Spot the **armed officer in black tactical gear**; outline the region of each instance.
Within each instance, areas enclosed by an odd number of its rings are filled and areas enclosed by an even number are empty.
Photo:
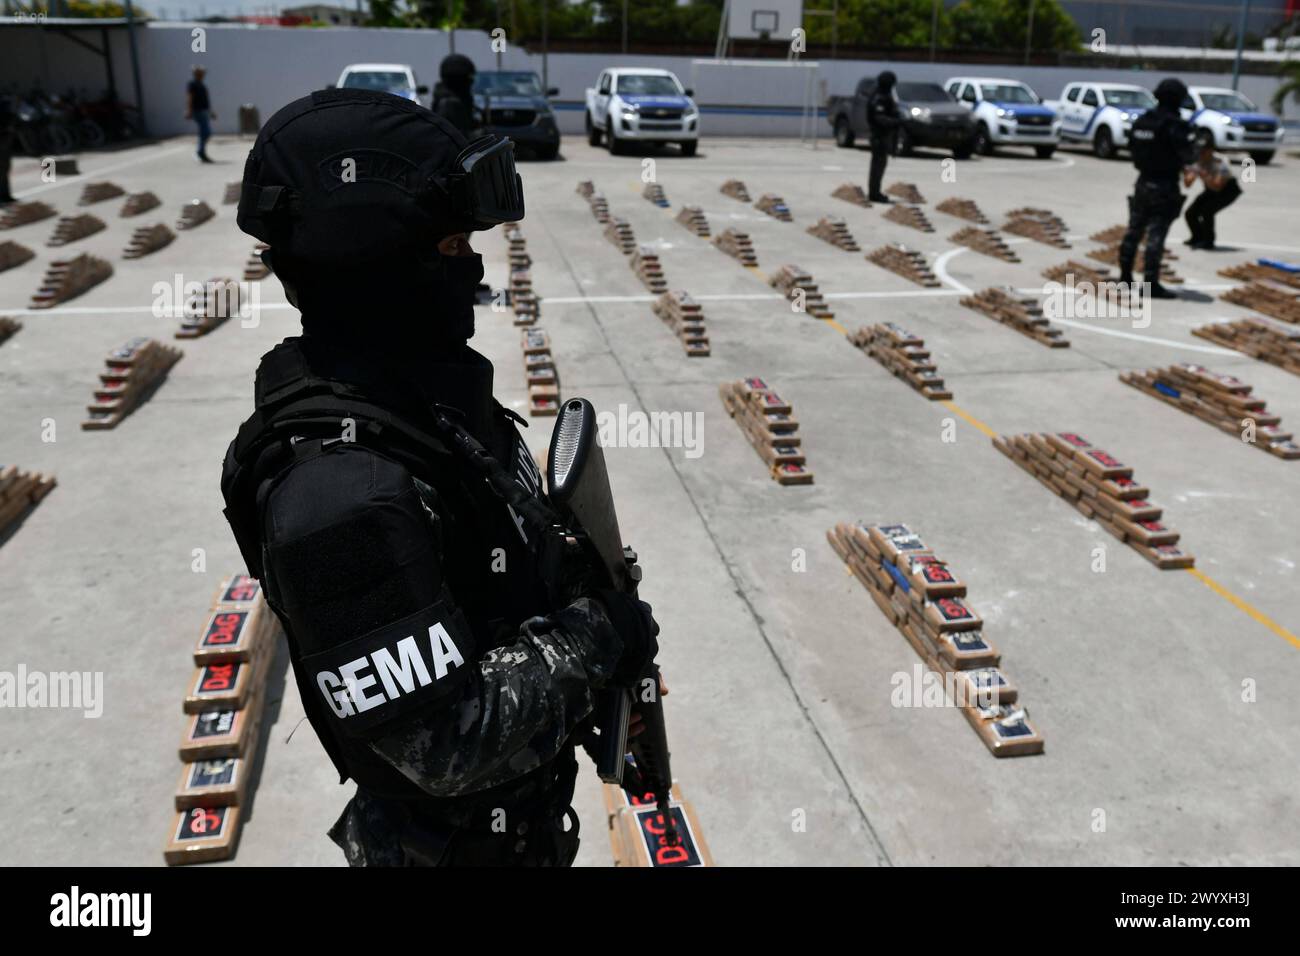
[[[896,77],[892,71],[885,70],[879,74],[873,91],[867,102],[867,120],[870,136],[871,158],[869,176],[869,199],[874,202],[891,203],[889,197],[883,192],[881,187],[889,156],[894,151],[898,129],[902,122],[898,104],[894,96]]]
[[[454,126],[465,136],[470,136],[479,125],[473,98],[473,86],[476,70],[474,63],[465,55],[453,53],[447,56],[441,61],[439,69],[440,79],[434,90],[432,110]]]
[[[1177,78],[1166,78],[1156,88],[1157,107],[1147,111],[1135,121],[1130,134],[1130,149],[1139,174],[1129,205],[1130,213],[1128,226],[1119,250],[1120,282],[1126,284],[1133,282],[1132,272],[1138,247],[1145,234],[1144,276],[1151,298],[1176,298],[1175,294],[1159,283],[1161,262],[1168,229],[1181,210],[1185,198],[1180,191],[1179,180],[1183,167],[1195,161],[1194,127],[1180,116],[1180,107],[1188,93],[1187,87]]]
[[[467,235],[523,216],[523,197],[509,142],[490,136],[470,144],[444,119],[409,101],[369,90],[323,90],[289,104],[264,125],[247,160],[238,214],[240,228],[270,245],[265,257],[302,316],[302,332],[265,354],[256,374],[256,409],[228,450],[221,483],[228,517],[245,560],[285,629],[295,676],[308,718],[340,774],[358,787],[330,834],[352,865],[569,865],[577,850],[577,820],[570,806],[576,774],[575,732],[593,710],[593,692],[609,683],[631,685],[657,650],[650,606],[624,594],[589,588],[582,568],[559,560],[536,530],[541,477],[515,425],[521,420],[493,399],[493,365],[466,344],[474,330],[473,294],[484,268]]]

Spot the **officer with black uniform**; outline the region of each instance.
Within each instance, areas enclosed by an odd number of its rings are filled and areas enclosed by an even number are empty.
[[[435,87],[432,107],[433,111],[444,118],[463,134],[468,137],[478,125],[472,91],[476,70],[474,63],[465,55],[453,53],[443,59],[439,67],[440,81]]]
[[[898,105],[893,93],[897,76],[891,71],[886,70],[879,74],[873,91],[867,102],[867,120],[870,136],[871,158],[869,176],[869,199],[874,202],[891,203],[891,199],[883,193],[881,186],[889,156],[895,148],[897,131],[902,121]]]
[[[1147,111],[1135,121],[1130,134],[1130,150],[1139,175],[1129,202],[1130,216],[1127,230],[1121,242],[1119,254],[1120,282],[1127,284],[1133,281],[1132,271],[1138,247],[1145,235],[1144,277],[1152,298],[1176,298],[1176,294],[1159,283],[1160,268],[1168,229],[1181,210],[1185,198],[1180,190],[1179,180],[1183,167],[1195,161],[1194,127],[1180,116],[1180,108],[1188,93],[1187,87],[1177,78],[1166,78],[1155,88],[1157,107]]]
[[[321,90],[284,107],[262,128],[247,161],[238,213],[240,228],[271,246],[264,256],[302,318],[302,336],[287,338],[264,356],[256,374],[255,410],[230,446],[222,472],[225,511],[245,561],[285,629],[295,677],[308,719],[343,779],[354,778],[358,789],[330,833],[351,865],[568,865],[576,854],[578,825],[570,804],[577,768],[574,743],[593,709],[595,690],[633,683],[656,653],[658,628],[646,604],[624,594],[592,588],[585,570],[543,533],[549,512],[537,468],[516,427],[522,420],[493,399],[493,366],[466,343],[474,331],[473,294],[484,268],[467,235],[523,216],[523,197],[509,142],[490,135],[470,144],[448,122],[415,103],[372,90]]]

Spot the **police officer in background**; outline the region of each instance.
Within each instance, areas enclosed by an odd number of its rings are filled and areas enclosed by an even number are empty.
[[[1119,250],[1120,283],[1133,282],[1132,272],[1138,247],[1145,235],[1144,277],[1152,298],[1176,298],[1175,294],[1159,283],[1160,268],[1168,229],[1181,210],[1184,200],[1178,183],[1184,166],[1195,161],[1194,127],[1180,116],[1180,108],[1188,93],[1187,87],[1177,78],[1166,78],[1155,89],[1157,107],[1147,111],[1135,121],[1130,134],[1130,147],[1134,164],[1139,171],[1133,194],[1129,199],[1129,222]]]
[[[282,624],[307,717],[342,778],[356,780],[357,790],[329,834],[352,865],[570,865],[577,850],[578,825],[570,804],[576,776],[575,735],[593,709],[593,693],[608,684],[632,684],[655,654],[658,629],[647,605],[621,593],[594,590],[584,569],[539,530],[548,513],[538,470],[516,427],[522,420],[493,399],[493,366],[466,343],[474,331],[473,292],[484,271],[468,234],[523,217],[523,197],[509,142],[490,136],[469,144],[453,126],[419,105],[379,91],[323,90],[285,106],[262,129],[247,160],[238,214],[240,228],[271,246],[264,256],[301,314],[302,336],[287,338],[264,356],[256,374],[255,409],[226,454],[222,480],[227,515],[245,560]]]
[[[869,198],[872,202],[891,203],[891,199],[883,193],[881,186],[889,156],[895,148],[897,131],[902,122],[898,105],[893,93],[897,76],[891,71],[886,70],[879,74],[873,91],[867,102],[867,120],[870,136],[871,158],[869,176]]]
[[[432,106],[433,111],[445,119],[468,138],[479,125],[474,104],[472,91],[476,70],[474,63],[465,55],[453,53],[442,59],[439,70],[440,79],[434,90]]]

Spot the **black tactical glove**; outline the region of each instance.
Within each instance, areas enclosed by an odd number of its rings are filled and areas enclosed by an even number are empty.
[[[623,649],[611,679],[612,683],[625,686],[632,686],[646,671],[658,652],[657,636],[660,629],[652,614],[652,607],[647,603],[620,591],[603,589],[595,592],[594,596],[605,610],[614,629],[623,640]]]

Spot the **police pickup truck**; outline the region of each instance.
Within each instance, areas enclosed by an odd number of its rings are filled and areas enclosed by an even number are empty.
[[[1059,144],[1061,123],[1055,111],[1045,105],[1031,88],[1018,80],[984,77],[953,77],[945,81],[944,88],[971,112],[975,121],[974,149],[982,155],[990,155],[998,146],[1011,145],[1031,146],[1039,158],[1046,159],[1051,157]]]
[[[1115,157],[1120,149],[1127,148],[1129,135],[1133,122],[1147,110],[1157,106],[1153,94],[1143,87],[1125,84],[1089,82],[1072,82],[1065,85],[1059,101],[1047,101],[1045,105],[1057,111],[1061,120],[1060,136],[1063,142],[1088,144],[1099,158],[1107,159]]]
[[[590,145],[599,146],[603,137],[611,154],[619,154],[627,142],[676,142],[684,156],[694,156],[697,150],[699,130],[699,110],[692,98],[694,91],[684,88],[674,74],[666,70],[647,68],[617,68],[601,71],[595,87],[586,89],[585,127]]]
[[[957,159],[968,159],[973,152],[974,121],[968,111],[957,103],[950,94],[936,83],[922,82],[898,82],[894,91],[901,119],[897,135],[897,150],[900,155],[908,155],[917,147],[935,147],[951,149]],[[870,133],[867,117],[868,103],[875,89],[876,78],[868,77],[860,80],[852,96],[831,96],[827,104],[827,118],[833,130],[836,143],[843,148],[852,147],[859,136],[868,137]]]
[[[1230,89],[1194,86],[1189,88],[1189,93],[1182,105],[1182,115],[1196,127],[1199,141],[1222,151],[1246,151],[1260,166],[1269,163],[1282,143],[1284,131],[1277,117],[1259,111],[1255,104],[1241,93]]]

